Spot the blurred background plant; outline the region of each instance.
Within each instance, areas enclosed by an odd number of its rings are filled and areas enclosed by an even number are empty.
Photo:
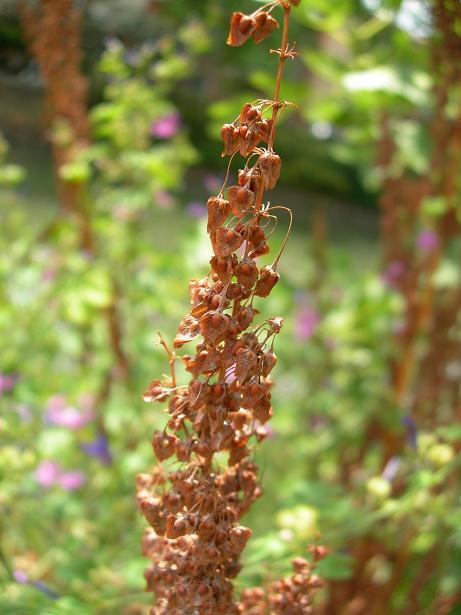
[[[208,251],[204,221],[205,197],[223,183],[219,133],[222,122],[238,114],[244,100],[270,96],[273,65],[265,43],[248,53],[224,48],[231,9],[225,0],[163,1],[159,0],[63,2],[64,17],[49,0],[22,4],[6,0],[0,4],[0,131],[0,331],[4,341],[0,361],[0,584],[1,613],[144,613],[146,608],[139,541],[144,524],[134,502],[134,475],[150,463],[149,434],[165,420],[156,410],[144,405],[139,395],[153,375],[168,370],[162,349],[154,342],[157,329],[169,340],[188,302],[183,290],[190,276],[207,272]],[[284,162],[283,184],[275,193],[295,210],[295,231],[283,260],[280,288],[266,303],[267,314],[286,313],[286,326],[276,343],[279,360],[275,375],[273,433],[259,454],[265,493],[244,522],[254,530],[240,582],[247,587],[287,572],[291,558],[319,535],[331,552],[318,566],[327,584],[315,607],[321,615],[456,615],[461,605],[459,464],[460,460],[459,185],[461,146],[461,10],[456,0],[337,0],[303,0],[293,16],[293,31],[301,61],[289,65],[282,95],[299,106],[286,114],[278,143]],[[65,85],[71,73],[80,85],[79,122],[71,115]],[[66,60],[66,77],[51,65],[50,41]]]

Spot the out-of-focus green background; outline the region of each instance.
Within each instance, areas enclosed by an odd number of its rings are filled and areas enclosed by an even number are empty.
[[[228,160],[221,158],[220,126],[236,117],[244,101],[272,97],[276,59],[268,50],[278,45],[277,33],[261,44],[232,49],[225,45],[229,15],[234,10],[252,10],[256,4],[247,0],[88,0],[82,27],[83,71],[88,80],[92,144],[65,172],[68,179],[85,185],[88,209],[97,241],[96,257],[81,252],[75,223],[60,217],[50,139],[64,138],[68,126],[48,126],[43,79],[25,41],[16,2],[0,0],[0,130],[2,134],[0,214],[0,329],[3,347],[0,353],[0,612],[9,614],[56,613],[141,613],[151,598],[144,594],[140,540],[145,523],[135,506],[134,477],[154,464],[150,443],[151,431],[166,421],[161,406],[144,404],[140,394],[151,379],[168,371],[167,357],[155,339],[158,330],[170,341],[188,307],[187,280],[206,275],[210,254],[205,217],[206,198],[220,189]],[[320,571],[327,579],[348,579],[352,569],[348,539],[366,534],[385,519],[389,542],[398,541],[402,520],[415,519],[427,529],[415,551],[421,553],[442,535],[460,541],[454,512],[446,528],[441,503],[434,500],[427,526],[423,503],[414,501],[426,488],[423,479],[385,511],[389,485],[372,453],[345,491],[341,483],[341,467],[349,447],[359,447],[366,418],[388,405],[390,337],[399,324],[401,300],[380,270],[377,145],[382,114],[393,117],[392,129],[400,152],[395,168],[424,173],[428,148],[425,132],[431,103],[430,16],[425,3],[370,0],[304,0],[293,13],[290,40],[295,41],[299,56],[287,65],[281,96],[297,105],[284,112],[275,143],[283,161],[282,177],[269,201],[293,208],[295,225],[280,267],[282,281],[261,308],[263,315],[282,315],[286,322],[276,344],[279,363],[275,371],[274,410],[270,437],[256,450],[265,493],[246,518],[255,533],[236,587],[255,584],[289,570],[289,560],[320,535],[331,550]],[[128,381],[114,371],[106,313],[116,304],[121,326],[121,344],[131,366]],[[434,474],[441,465],[429,437],[422,454]],[[282,215],[271,245],[280,246],[288,223]],[[445,572],[447,588],[458,574],[456,565]],[[378,574],[386,575],[386,561],[374,562]],[[109,373],[112,378],[110,392],[104,389]]]

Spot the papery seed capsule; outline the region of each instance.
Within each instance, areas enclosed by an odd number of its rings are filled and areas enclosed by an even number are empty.
[[[272,16],[262,10],[261,12],[256,15],[255,20],[255,29],[252,35],[253,39],[256,43],[259,43],[272,33],[275,29],[279,27],[278,23]]]
[[[279,178],[281,170],[281,159],[279,155],[271,152],[266,152],[260,156],[258,162],[263,179],[264,185],[267,188],[272,189],[276,184]]]
[[[220,197],[210,197],[207,202],[208,214],[208,219],[207,232],[210,233],[214,232],[220,226],[225,222],[227,218],[230,213],[230,206],[228,201]]]
[[[178,439],[176,436],[164,433],[165,432],[155,431],[152,443],[155,455],[159,461],[161,461],[170,457],[174,454],[175,450],[175,445]]]
[[[239,46],[249,39],[256,25],[255,20],[251,17],[239,12],[234,12],[231,19],[230,31],[227,40],[227,44],[234,46]]]
[[[237,278],[238,282],[243,286],[247,288],[252,287],[255,283],[258,277],[259,272],[257,267],[255,263],[251,258],[246,257],[234,268],[234,273]]]
[[[256,121],[261,120],[261,115],[258,109],[250,103],[245,103],[241,110],[240,117],[240,121],[241,125],[247,124]]]
[[[213,246],[216,256],[229,256],[239,248],[242,244],[244,239],[242,235],[234,230],[223,227],[219,227],[216,232],[213,243]]]
[[[200,321],[200,328],[203,336],[207,343],[214,343],[225,335],[229,327],[230,322],[230,318],[228,315],[221,312],[213,311],[209,311]]]
[[[230,186],[227,194],[230,208],[234,216],[241,218],[249,208],[253,205],[255,196],[253,192],[247,188],[236,185],[234,186]]]
[[[221,156],[232,155],[238,147],[239,143],[239,133],[235,131],[235,127],[231,124],[224,124],[221,130],[221,135],[223,139],[224,143],[224,149]]]
[[[269,295],[273,288],[277,283],[280,277],[279,273],[273,269],[271,265],[269,265],[262,268],[260,273],[260,277],[254,291],[254,294],[261,297],[265,297]]]

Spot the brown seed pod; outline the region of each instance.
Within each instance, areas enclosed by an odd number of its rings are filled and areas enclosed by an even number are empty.
[[[223,224],[226,220],[229,215],[230,211],[230,207],[228,201],[220,197],[210,197],[207,202],[208,212],[208,219],[207,232],[210,233],[215,232],[217,228]]]
[[[239,145],[239,130],[232,124],[224,124],[221,130],[221,135],[223,139],[224,143],[224,149],[221,156],[231,155],[238,149]]]
[[[183,318],[178,328],[178,331],[174,340],[174,348],[179,348],[199,335],[200,335],[200,329],[199,324],[197,319],[190,315],[188,315]]]
[[[221,257],[215,256],[210,260],[210,264],[214,273],[218,276],[218,279],[225,283],[229,281],[233,274],[234,268],[238,263],[237,257],[233,254],[226,257]]]
[[[201,318],[200,323],[200,329],[204,338],[207,343],[213,344],[217,343],[217,341],[222,339],[228,331],[231,319],[228,315],[221,312],[220,311],[210,310],[206,315]]]
[[[256,27],[252,35],[253,39],[256,43],[259,43],[272,33],[276,28],[279,28],[279,24],[271,15],[264,11],[260,11],[255,17]]]
[[[237,351],[236,356],[236,362],[235,375],[238,380],[242,383],[250,377],[253,373],[258,363],[257,356],[252,350],[242,348]]]
[[[254,291],[254,294],[261,297],[265,297],[269,295],[273,288],[277,283],[281,275],[270,265],[261,268],[260,277]]]
[[[274,188],[279,178],[281,170],[281,159],[278,154],[271,152],[266,152],[260,156],[258,162],[265,187],[270,189]]]
[[[147,402],[155,401],[162,402],[168,398],[171,393],[171,389],[163,384],[160,380],[157,379],[152,381],[146,389],[142,396],[143,400]]]
[[[230,208],[234,216],[240,218],[247,212],[249,208],[253,206],[255,196],[253,192],[247,188],[236,185],[229,187],[227,195]]]
[[[250,325],[253,320],[254,316],[257,312],[257,310],[250,306],[244,306],[246,307],[241,307],[237,316],[237,321],[241,329],[244,330]]]
[[[256,107],[250,103],[245,103],[241,110],[240,117],[240,124],[243,125],[261,121],[261,114],[257,107]]]
[[[216,256],[229,256],[241,246],[244,240],[243,235],[234,230],[224,227],[219,227],[216,232],[214,238],[212,238],[213,246]]]
[[[246,257],[234,268],[234,274],[237,278],[237,282],[246,288],[251,288],[255,283],[258,277],[259,271],[255,263],[252,259]]]
[[[166,527],[165,534],[167,538],[171,539],[175,539],[185,535],[189,529],[189,525],[187,519],[179,515],[171,514],[166,517]]]
[[[154,432],[154,436],[152,442],[153,449],[156,456],[159,461],[162,461],[170,457],[174,454],[175,450],[175,445],[178,440],[179,439],[175,436],[158,430]]]
[[[256,26],[255,18],[251,17],[240,12],[235,12],[232,14],[229,34],[227,40],[227,44],[233,46],[239,46],[245,43],[251,36]]]
[[[261,375],[266,378],[270,373],[274,367],[277,361],[276,355],[272,349],[263,355],[262,360],[262,366]]]
[[[240,134],[239,147],[239,151],[242,156],[248,156],[253,150],[257,146],[261,139],[261,131],[258,123],[254,123],[245,130],[244,135]]]

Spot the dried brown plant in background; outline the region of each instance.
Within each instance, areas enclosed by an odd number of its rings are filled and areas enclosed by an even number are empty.
[[[241,569],[240,556],[252,532],[240,522],[242,516],[262,493],[258,480],[258,468],[250,458],[252,442],[261,442],[267,435],[265,424],[272,417],[270,373],[275,365],[274,338],[281,331],[282,319],[275,317],[258,324],[253,322],[258,312],[254,299],[267,297],[279,280],[278,264],[286,239],[272,264],[259,267],[256,260],[270,251],[268,241],[277,221],[275,213],[282,209],[290,215],[287,237],[291,226],[291,213],[286,207],[265,205],[264,193],[275,186],[280,175],[281,158],[273,149],[278,113],[290,103],[279,99],[284,62],[296,54],[288,42],[288,27],[291,8],[300,2],[276,0],[248,15],[239,12],[232,15],[228,44],[238,47],[251,38],[258,43],[280,26],[271,13],[276,9],[283,9],[282,39],[280,48],[272,51],[279,59],[274,98],[246,103],[235,121],[223,126],[224,155],[230,155],[228,170],[238,151],[246,160],[239,172],[237,184],[227,187],[227,178],[219,194],[208,199],[208,230],[214,254],[210,261],[211,273],[206,278],[190,280],[191,311],[181,321],[174,343],[175,350],[194,340],[199,341],[195,353],[181,357],[192,379],[186,386],[176,383],[174,352],[160,339],[170,359],[171,379],[152,381],[144,395],[146,401],[168,402],[168,421],[164,429],[154,433],[152,445],[159,464],[152,472],[139,475],[137,482],[139,506],[150,525],[143,538],[143,552],[152,562],[146,572],[147,590],[156,593],[152,615],[301,614],[310,614],[312,592],[321,582],[312,572],[312,564],[302,558],[295,559],[293,576],[266,587],[245,590],[239,600],[234,594],[232,582]],[[324,554],[322,547],[314,547],[313,562]]]
[[[80,151],[90,144],[90,125],[88,116],[87,81],[81,69],[82,58],[81,35],[84,3],[73,0],[38,0],[32,3],[25,0],[20,5],[23,26],[31,53],[38,65],[44,83],[46,118],[53,154],[59,201],[62,207],[55,219],[41,232],[37,240],[39,242],[49,239],[60,219],[71,219],[78,228],[80,248],[88,259],[98,258],[99,251],[98,240],[93,227],[91,205],[87,199],[87,183],[80,181],[70,181],[64,178],[61,172],[64,165],[73,161]],[[123,347],[123,328],[119,312],[120,290],[113,278],[111,304],[102,309],[113,360],[104,376],[97,398],[97,406],[101,405],[108,398],[113,381],[117,378],[128,379],[130,370],[129,361]],[[99,430],[105,434],[104,423],[100,412]],[[88,347],[83,361],[87,361],[92,351]]]

